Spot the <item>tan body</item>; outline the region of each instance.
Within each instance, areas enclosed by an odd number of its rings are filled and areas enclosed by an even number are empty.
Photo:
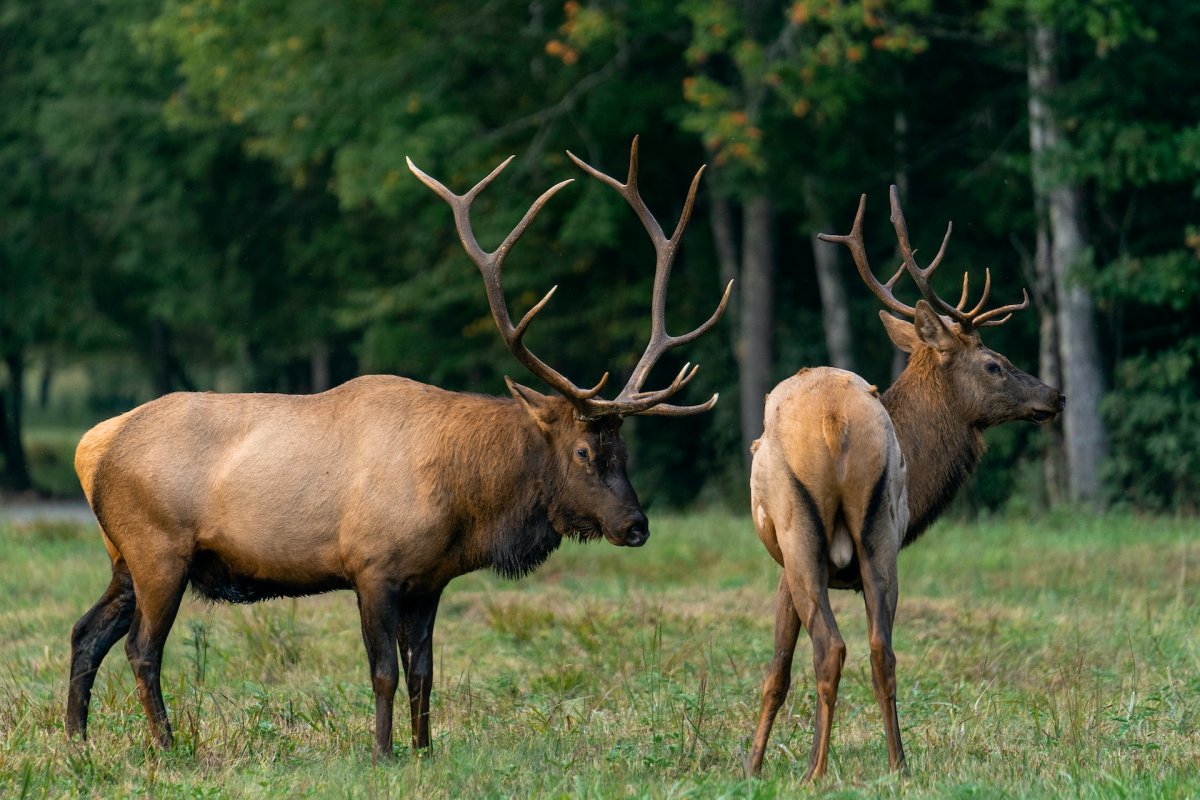
[[[356,593],[376,704],[374,754],[391,755],[393,702],[402,665],[409,695],[413,747],[429,747],[429,703],[433,672],[432,633],[441,591],[453,577],[486,567],[516,578],[538,567],[566,537],[638,547],[649,539],[648,522],[626,473],[627,451],[619,432],[625,415],[685,416],[710,410],[718,399],[684,407],[666,403],[697,374],[690,364],[664,389],[646,390],[644,384],[662,353],[700,337],[718,321],[729,299],[729,288],[709,320],[689,333],[672,337],[665,328],[666,283],[698,188],[699,172],[693,180],[680,221],[671,237],[665,236],[637,192],[637,139],[624,185],[571,156],[584,171],[618,190],[641,219],[657,251],[649,342],[626,386],[612,401],[598,397],[608,374],[592,389],[582,389],[527,350],[522,336],[553,290],[514,324],[509,315],[501,281],[505,257],[544,204],[570,180],[545,191],[496,250],[486,253],[474,238],[469,206],[509,161],[461,197],[409,163],[415,175],[450,205],[463,247],[481,272],[492,318],[511,353],[558,392],[549,397],[508,380],[509,399],[451,392],[398,377],[368,376],[314,396],[185,393],[166,396],[99,425],[85,435],[77,450],[76,471],[102,528],[113,576],[104,596],[74,625],[66,723],[68,736],[86,735],[88,706],[97,668],[122,636],[155,741],[165,748],[173,742],[159,680],[163,648],[187,585],[211,600],[243,602],[351,588]]]
[[[615,544],[641,545],[648,535],[646,519],[626,475],[619,416],[581,423],[569,401],[510,384],[513,399],[454,393],[399,377],[369,375],[314,396],[182,393],[165,396],[97,426],[84,436],[77,451],[76,470],[102,528],[114,575],[106,593],[72,630],[72,673],[67,712],[68,734],[85,734],[91,686],[100,661],[122,635],[156,742],[167,747],[172,739],[158,679],[163,647],[187,585],[211,600],[241,603],[352,588],[358,597],[376,700],[376,754],[391,753],[393,698],[398,684],[397,646],[407,680],[414,747],[428,747],[433,625],[442,589],[455,577],[485,567],[518,578],[540,565],[568,535],[585,541],[603,535]]]
[[[889,732],[896,730],[894,659],[891,650],[891,627],[897,596],[896,558],[908,521],[906,466],[892,423],[874,388],[852,372],[827,367],[803,370],[776,386],[766,398],[765,432],[754,448],[751,481],[751,507],[760,540],[783,570],[777,595],[778,613],[774,661],[764,691],[764,709],[752,748],[750,771],[759,770],[770,727],[786,693],[800,624],[812,638],[818,700],[813,751],[808,770],[810,777],[824,771],[837,688],[846,651],[829,603],[828,589],[872,587],[865,595],[876,692]]]
[[[882,713],[890,767],[901,769],[905,763],[896,708],[896,683],[892,631],[898,596],[897,554],[931,524],[976,467],[984,451],[983,429],[1009,420],[1050,421],[1064,408],[1064,397],[981,344],[976,327],[1000,324],[1024,304],[983,311],[991,281],[989,273],[982,299],[966,312],[967,284],[957,307],[943,303],[929,287],[928,278],[944,256],[945,242],[930,267],[921,270],[914,261],[896,191],[892,188],[892,217],[905,263],[892,279],[881,285],[869,270],[861,236],[864,196],[850,236],[820,237],[849,245],[861,277],[890,310],[911,318],[910,322],[880,311],[880,318],[893,344],[911,355],[903,373],[880,400],[859,376],[831,368],[806,369],[779,384],[767,397],[765,431],[755,450],[751,477],[752,511],[759,537],[784,571],[778,588],[774,655],[763,687],[762,709],[746,769],[753,775],[760,770],[773,721],[789,690],[792,659],[801,625],[812,639],[817,695],[813,745],[805,780],[818,778],[826,769],[832,722],[845,649],[827,598],[829,588],[862,590],[866,610],[874,692]],[[926,297],[911,308],[895,299],[890,288],[907,271]]]
[[[785,553],[775,531],[775,524],[802,529],[819,520],[821,539],[807,544],[825,549],[834,585],[840,584],[838,573],[847,567],[858,548],[872,496],[888,513],[887,528],[893,539],[884,549],[898,550],[902,533],[907,528],[906,471],[889,415],[881,403],[875,388],[853,373],[830,367],[804,369],[775,387],[766,399],[764,435],[755,443],[751,481],[752,508],[759,537],[776,562],[784,567]],[[811,495],[808,499],[798,493],[801,486]],[[857,574],[849,583],[851,587],[859,583]]]
[[[249,596],[259,584],[266,593],[302,595],[329,588],[348,588],[365,571],[381,568],[411,591],[437,592],[454,576],[492,565],[495,542],[506,537],[520,537],[549,521],[530,517],[544,502],[531,504],[530,513],[504,507],[510,498],[525,495],[529,471],[554,479],[540,455],[541,433],[514,400],[456,393],[397,377],[368,375],[316,396],[177,393],[164,397],[100,425],[84,436],[77,453],[77,471],[114,549],[128,561],[157,561],[169,554],[184,563],[206,553],[223,563]],[[152,542],[139,532],[134,550],[126,537],[146,527],[156,532]],[[213,586],[213,592],[235,594],[237,589]]]

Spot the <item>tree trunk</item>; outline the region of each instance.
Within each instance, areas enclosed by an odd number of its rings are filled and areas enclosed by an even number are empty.
[[[740,402],[744,460],[748,468],[750,461],[750,444],[761,435],[763,428],[765,395],[770,390],[773,364],[774,292],[774,258],[772,238],[772,206],[767,196],[755,195],[745,201],[743,209],[743,233],[741,274],[740,339],[736,353],[740,368]]]
[[[0,486],[19,491],[32,489],[32,482],[28,469],[28,464],[22,441],[22,427],[24,364],[23,354],[19,351],[5,353],[4,361],[8,371],[9,385],[7,389],[0,389],[0,450],[4,454],[5,470],[0,475]]]
[[[738,267],[737,244],[734,222],[734,212],[731,202],[715,188],[716,181],[715,177],[709,182],[710,192],[710,222],[718,265],[720,285],[722,292],[729,282],[737,278]],[[725,326],[729,333],[733,350],[737,351],[739,336],[738,321],[741,317],[736,299],[727,310],[726,315],[729,322]],[[740,295],[740,285],[737,289]]]
[[[825,339],[830,365],[851,371],[856,371],[853,353],[853,338],[847,297],[838,257],[840,248],[819,240],[816,232],[832,230],[832,221],[828,219],[828,210],[821,198],[812,177],[806,179],[804,188],[808,222],[812,231],[810,239],[822,308],[822,318]]]
[[[1057,319],[1051,240],[1044,198],[1035,196],[1037,220],[1036,245],[1034,261],[1035,277],[1035,292],[1039,317],[1039,378],[1050,386],[1063,387],[1063,380]],[[1062,430],[1059,426],[1045,426],[1042,434],[1046,441],[1046,450],[1043,457],[1043,469],[1047,503],[1052,506],[1060,505],[1065,498],[1066,459]]]
[[[909,176],[907,138],[908,130],[908,120],[903,108],[895,110],[893,118],[894,174],[894,181],[901,198],[907,200],[909,193]],[[892,353],[891,368],[891,383],[895,383],[907,365],[908,354],[899,348],[894,346]],[[897,247],[895,261],[899,262],[901,258]]]
[[[1054,296],[1057,300],[1056,320],[1063,388],[1068,400],[1064,415],[1065,448],[1070,500],[1096,506],[1102,501],[1099,469],[1106,452],[1105,433],[1099,407],[1103,388],[1093,302],[1089,292],[1074,279],[1073,273],[1087,252],[1079,187],[1050,177],[1047,163],[1063,146],[1062,132],[1047,99],[1056,86],[1056,46],[1054,30],[1034,20],[1032,25],[1028,72],[1030,94],[1031,138],[1035,193],[1043,196],[1049,216],[1049,249]]]
[[[43,411],[48,409],[49,405],[55,367],[55,360],[53,352],[47,352],[43,362],[41,376],[39,381],[38,398],[38,407]]]
[[[152,320],[150,327],[150,355],[153,390],[157,397],[171,393],[174,389],[170,364],[169,343],[169,336],[165,323],[160,320]]]
[[[322,340],[313,343],[310,353],[310,392],[315,393],[322,392],[330,388],[330,362],[331,356],[328,344]]]
[[[1045,94],[1049,89],[1050,74],[1043,66],[1032,45],[1029,50],[1027,74],[1030,91],[1028,101],[1030,148],[1033,158],[1033,196],[1036,224],[1035,250],[1033,259],[1035,299],[1039,316],[1039,378],[1050,386],[1063,387],[1063,380],[1057,317],[1057,302],[1046,187],[1049,182],[1045,175],[1046,135],[1048,109]],[[1060,504],[1065,497],[1066,458],[1062,430],[1059,426],[1048,426],[1043,433],[1047,446],[1043,459],[1043,471],[1047,502],[1052,506]]]

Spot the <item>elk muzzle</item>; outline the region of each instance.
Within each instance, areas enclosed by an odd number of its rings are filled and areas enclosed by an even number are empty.
[[[640,508],[632,512],[628,519],[616,530],[611,533],[606,532],[605,536],[610,543],[617,546],[639,547],[645,544],[650,536],[647,517]]]
[[[1025,418],[1037,425],[1043,425],[1055,419],[1065,408],[1066,399],[1064,394],[1055,388],[1048,387],[1048,396],[1041,402],[1034,404]]]

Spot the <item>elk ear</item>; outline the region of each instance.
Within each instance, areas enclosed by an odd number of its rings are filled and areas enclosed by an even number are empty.
[[[556,416],[556,408],[551,398],[523,385],[519,384],[505,376],[505,382],[511,394],[532,418],[543,432],[549,432]]]
[[[916,305],[915,310],[914,326],[917,337],[923,342],[945,356],[960,348],[961,344],[958,338],[946,325],[941,318],[925,300],[919,300]]]
[[[891,341],[901,350],[907,353],[913,353],[919,341],[913,324],[898,318],[885,311],[881,310],[879,316]]]

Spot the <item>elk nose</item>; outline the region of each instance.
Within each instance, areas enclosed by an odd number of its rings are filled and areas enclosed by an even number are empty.
[[[644,513],[638,511],[631,519],[628,525],[623,532],[622,538],[625,545],[632,547],[640,547],[648,540],[649,536],[648,521]]]
[[[1057,405],[1057,410],[1061,412],[1065,409],[1066,399],[1065,394],[1060,393],[1058,398]]]

